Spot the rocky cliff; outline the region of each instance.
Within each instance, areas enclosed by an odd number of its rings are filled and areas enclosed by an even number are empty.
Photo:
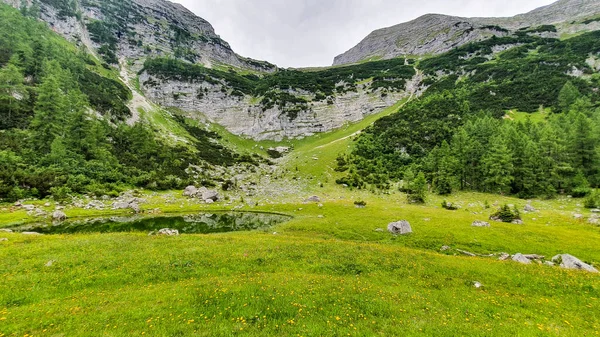
[[[444,53],[454,48],[473,42],[481,41],[494,36],[505,36],[524,29],[532,29],[534,33],[536,27],[547,25],[555,25],[551,32],[555,38],[563,34],[571,34],[583,31],[596,30],[600,28],[600,21],[594,20],[600,16],[600,0],[561,0],[551,5],[539,8],[529,13],[509,18],[465,18],[434,14],[429,14],[399,25],[374,31],[356,46],[345,53],[336,57],[334,61],[334,65],[348,64],[371,59],[386,59],[401,56],[420,56]]]
[[[100,56],[109,64],[116,65],[120,58],[126,58],[135,70],[139,70],[147,57],[168,56],[208,66],[225,65],[261,71],[274,71],[275,66],[267,62],[257,61],[239,56],[231,49],[230,45],[217,35],[210,23],[194,14],[181,5],[161,0],[26,0],[27,7],[44,21],[56,32],[73,42],[87,46],[92,52]],[[22,7],[22,0],[1,0],[17,8]]]

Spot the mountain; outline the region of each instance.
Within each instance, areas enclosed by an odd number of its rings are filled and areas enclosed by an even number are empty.
[[[374,31],[357,45],[345,53],[338,56],[334,59],[334,65],[354,63],[365,60],[387,59],[395,57],[416,57],[439,54],[468,43],[481,41],[494,36],[499,37],[507,36],[523,29],[530,29],[547,25],[555,25],[551,32],[545,32],[545,36],[556,37],[573,34],[584,31],[592,31],[600,28],[600,21],[594,19],[600,17],[600,0],[561,0],[548,6],[539,8],[528,13],[509,18],[466,18],[435,14],[428,14],[406,23]]]
[[[84,1],[74,0],[27,0],[26,3],[29,8],[33,7],[43,21],[47,22],[51,29],[74,43],[85,45],[92,51],[102,56],[107,63],[116,65],[121,57],[133,61],[134,69],[139,69],[146,57],[170,56],[209,66],[222,64],[261,71],[274,71],[275,65],[242,57],[232,50],[229,44],[217,35],[210,23],[194,14],[181,5],[162,0],[88,0]],[[22,0],[2,0],[14,7],[22,8]]]

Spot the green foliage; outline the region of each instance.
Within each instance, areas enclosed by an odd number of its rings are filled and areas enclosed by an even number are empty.
[[[587,198],[585,199],[584,206],[591,209],[594,208],[600,208],[600,191],[596,190],[592,192],[591,192]]]
[[[581,94],[577,88],[573,84],[571,81],[567,81],[562,88],[559,93],[558,100],[558,105],[561,111],[566,112],[570,110],[571,105],[573,105],[578,98],[581,97]]]
[[[421,204],[426,202],[427,198],[427,193],[428,187],[427,182],[425,176],[423,172],[419,172],[413,180],[410,176],[407,179],[405,190],[407,194],[407,199],[409,203],[416,203]]]
[[[510,223],[516,220],[521,220],[521,218],[520,213],[516,207],[512,207],[514,208],[512,209],[507,205],[503,205],[496,213],[492,214],[491,218],[496,218],[502,221],[503,222]]]

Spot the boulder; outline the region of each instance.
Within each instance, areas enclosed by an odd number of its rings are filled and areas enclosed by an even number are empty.
[[[505,254],[504,252],[500,254],[499,259],[501,261],[505,261],[509,259],[511,257],[510,254],[506,253]]]
[[[196,197],[198,193],[199,190],[194,186],[191,185],[186,187],[183,193],[183,196],[188,197]]]
[[[217,191],[213,190],[206,190],[202,192],[201,199],[204,200],[211,200],[214,202],[218,201],[219,199],[219,195]]]
[[[600,213],[600,209],[591,209],[590,212],[595,213]]]
[[[129,208],[135,212],[136,214],[140,213],[141,210],[139,204],[136,202],[132,202],[129,204]]]
[[[112,209],[115,210],[126,209],[130,209],[134,211],[135,213],[139,213],[141,210],[138,202],[136,198],[126,201],[118,201],[113,203],[112,205]]]
[[[386,231],[382,228],[377,228],[376,227],[375,232],[383,232]]]
[[[214,202],[215,201],[211,199],[207,199],[203,201],[207,204],[213,204]]]
[[[528,204],[524,207],[524,212],[530,213],[534,212],[538,212],[537,211],[532,205]]]
[[[33,205],[22,205],[23,208],[27,211],[31,211],[35,210],[36,207]]]
[[[491,227],[491,226],[488,222],[482,221],[475,221],[472,223],[472,227]]]
[[[573,213],[573,218],[579,220],[583,219],[585,217],[581,214],[576,214],[578,213],[574,214]]]
[[[442,246],[440,250],[442,251],[446,251],[451,250],[451,247],[446,245]]]
[[[405,220],[400,220],[402,221],[394,222],[390,223],[387,228],[390,233],[398,235],[402,235],[409,234],[413,232],[411,226],[409,222]]]
[[[157,233],[157,235],[171,236],[179,236],[179,231],[175,229],[164,228],[164,229],[159,230]]]
[[[270,156],[275,159],[283,157],[286,154],[290,152],[290,148],[288,147],[283,147],[279,146],[281,147],[273,147],[268,149],[267,152],[269,155]]]
[[[518,253],[512,256],[512,260],[523,264],[530,264],[531,262],[531,260],[527,258],[527,257],[520,253]]]
[[[41,233],[33,232],[21,232],[22,235],[29,235],[33,236],[42,235]]]
[[[478,289],[482,288],[484,286],[479,282],[475,281],[474,283],[473,281],[473,286]]]
[[[584,270],[589,272],[598,273],[598,270],[590,265],[583,262],[577,258],[571,255],[567,254],[562,254],[553,257],[552,260],[554,263],[559,264],[561,268],[568,269]]]
[[[523,225],[524,223],[523,221],[519,219],[516,219],[514,220],[510,223],[517,225]]]
[[[321,202],[321,199],[317,196],[312,196],[308,198],[304,201],[307,203],[313,202],[317,203]]]
[[[8,239],[6,238],[0,238],[0,242],[8,241]]]
[[[10,229],[0,229],[0,232],[8,233],[12,233],[14,232]]]
[[[55,221],[63,221],[67,219],[67,215],[63,212],[58,210],[52,213],[52,219]]]

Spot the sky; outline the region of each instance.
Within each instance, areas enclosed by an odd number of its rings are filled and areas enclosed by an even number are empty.
[[[297,67],[328,66],[332,64],[334,57],[352,48],[372,31],[411,20],[428,13],[436,13],[467,17],[511,16],[529,11],[554,2],[553,0],[352,0],[170,0],[180,3],[199,16],[210,22],[218,35],[232,46],[233,50],[242,56],[268,61],[282,67]]]

